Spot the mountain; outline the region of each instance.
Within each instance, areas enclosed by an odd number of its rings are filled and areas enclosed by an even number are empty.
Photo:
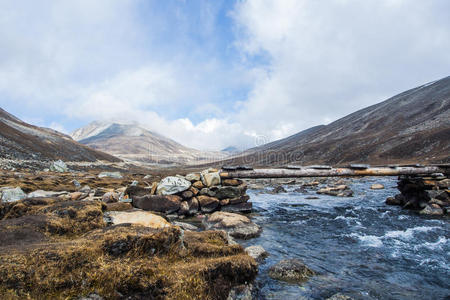
[[[409,90],[380,103],[355,112],[330,124],[313,127],[286,138],[245,151],[232,159],[223,162],[227,164],[242,164],[276,166],[287,164],[319,164],[342,165],[350,163],[364,163],[377,164],[450,162],[450,76]]]
[[[229,153],[232,154],[236,154],[242,151],[238,149],[238,148],[234,146],[230,146],[228,147],[227,147],[221,150],[223,152]]]
[[[65,161],[89,161],[91,162],[99,160],[114,162],[120,161],[120,159],[105,153],[91,149],[75,141],[69,136],[48,128],[44,128],[31,125],[24,122],[0,108],[0,158],[20,160],[54,160],[61,159]]]
[[[147,163],[170,164],[176,163],[180,164],[201,163],[224,159],[229,155],[222,152],[207,152],[189,148],[182,145],[168,138],[146,129],[142,126],[138,124],[122,124],[111,122],[93,122],[88,125],[75,131],[70,135],[76,140],[92,148],[103,151],[124,159],[129,160]]]

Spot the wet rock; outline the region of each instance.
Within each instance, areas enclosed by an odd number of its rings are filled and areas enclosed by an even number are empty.
[[[247,187],[246,185],[241,185],[239,186],[223,186],[214,188],[215,196],[216,197],[220,200],[230,198],[237,198],[245,194]]]
[[[319,197],[315,196],[308,196],[304,198],[308,200],[312,200],[321,199]]]
[[[69,171],[67,165],[62,161],[63,160],[53,161],[49,168],[50,171],[55,172],[61,172],[59,173],[67,172]]]
[[[106,192],[102,197],[102,201],[106,203],[111,203],[118,202],[119,200],[119,195],[117,193],[113,192]]]
[[[275,187],[274,187],[272,191],[274,193],[285,193],[287,192],[283,186],[279,185]]]
[[[227,300],[249,300],[258,299],[257,295],[257,291],[253,284],[243,284],[245,285],[240,285],[233,287],[230,291],[228,295]]]
[[[199,181],[201,180],[201,177],[199,173],[190,173],[185,176],[185,179],[192,182]]]
[[[254,223],[248,218],[242,215],[226,212],[220,211],[212,214],[203,219],[203,224],[207,230],[224,230],[233,237],[241,239],[248,239],[259,236],[262,231],[261,227]]]
[[[354,299],[350,297],[339,293],[337,294],[336,294],[326,299],[327,300],[352,300]]]
[[[6,202],[15,202],[26,198],[27,196],[28,195],[24,193],[20,187],[12,188],[6,187],[0,189],[1,195],[1,202],[5,203]]]
[[[196,214],[199,210],[199,203],[197,198],[195,197],[194,197],[187,201],[189,206],[189,214],[192,215]]]
[[[379,184],[372,184],[370,188],[373,190],[378,190],[386,188],[383,186],[385,185]]]
[[[191,224],[183,222],[173,221],[172,224],[180,227],[184,230],[191,231],[198,231],[199,229],[199,228]]]
[[[206,171],[202,171],[201,176],[201,180],[203,184],[207,187],[216,186],[221,184],[221,179],[218,171],[207,170]]]
[[[152,228],[153,229],[163,229],[172,225],[160,216],[151,213],[146,211],[133,211],[129,212],[121,211],[112,211],[107,213],[107,214],[111,221],[112,225],[125,224],[137,224]]]
[[[118,179],[122,179],[123,177],[120,172],[101,172],[98,176],[98,178],[104,178],[106,177]]]
[[[289,259],[287,260],[283,260],[278,263],[270,268],[269,269],[268,273],[271,278],[292,283],[296,283],[300,284],[308,280],[310,277],[315,275],[315,272],[309,268],[301,261],[297,259]]]
[[[201,195],[197,197],[198,203],[199,201],[200,208],[202,212],[209,213],[215,211],[219,206],[219,199],[215,198],[216,197],[211,197],[203,195]]]
[[[334,186],[322,188],[317,191],[317,194],[324,194],[332,196],[343,197],[349,197],[353,196],[353,191],[346,185],[337,185],[339,186]]]
[[[402,201],[398,198],[400,197],[388,197],[385,202],[388,205],[402,205]]]
[[[191,184],[190,182],[182,178],[174,176],[168,176],[170,177],[165,177],[158,185],[156,193],[159,195],[171,195],[179,193],[187,190],[190,188]]]
[[[240,203],[231,205],[223,206],[221,209],[221,211],[229,212],[234,213],[244,213],[244,214],[253,212],[252,211],[252,203],[250,202],[246,202],[244,203]]]
[[[161,212],[166,214],[170,214],[178,211],[180,207],[181,203],[181,197],[174,195],[168,195],[164,196],[158,195],[147,195],[141,197],[137,196],[132,199],[132,204],[134,207],[149,211]]]
[[[250,246],[246,248],[245,247],[245,252],[250,256],[254,258],[257,262],[261,262],[262,261],[269,255],[263,247],[259,245],[253,245],[255,246]]]
[[[444,211],[439,207],[433,207],[430,205],[426,205],[424,209],[420,210],[419,214],[420,213],[422,215],[439,216],[443,215],[444,213]]]

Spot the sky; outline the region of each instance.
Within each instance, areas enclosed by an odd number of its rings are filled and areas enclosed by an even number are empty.
[[[168,0],[64,0],[0,0],[0,107],[27,122],[69,133],[94,121],[136,122],[153,131],[171,138],[187,146],[204,150],[217,150],[230,146],[244,149],[289,136],[312,126],[329,123],[357,110],[382,101],[403,91],[450,75],[450,0],[330,0],[326,1],[300,0],[216,0],[212,1]]]

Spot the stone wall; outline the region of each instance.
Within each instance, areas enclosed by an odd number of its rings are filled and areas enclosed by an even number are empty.
[[[221,179],[218,169],[209,169],[198,173],[191,173],[184,176],[179,175],[166,177],[159,182],[154,182],[151,187],[145,188],[134,186],[128,187],[124,194],[123,202],[128,199],[135,208],[163,213],[164,214],[176,214],[182,216],[194,215],[200,213],[211,213],[215,211],[219,211],[247,213],[252,211],[252,203],[248,201],[250,197],[246,194],[247,186],[242,180],[236,179]]]
[[[448,175],[441,174],[421,175],[400,176],[398,182],[398,188],[401,193],[393,197],[386,198],[386,203],[389,205],[399,205],[406,209],[414,210],[424,215],[450,215],[450,180]]]

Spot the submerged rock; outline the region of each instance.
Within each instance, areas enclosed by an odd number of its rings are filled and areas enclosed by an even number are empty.
[[[179,193],[187,190],[191,187],[191,183],[188,181],[180,177],[174,176],[168,176],[170,177],[166,177],[158,184],[156,193],[159,195],[171,195]]]
[[[261,227],[254,223],[248,218],[242,215],[226,212],[220,211],[212,214],[203,219],[203,224],[207,230],[224,230],[228,233],[233,237],[243,239],[248,239],[259,236],[262,231]]]
[[[444,214],[443,208],[442,210],[439,206],[438,204],[437,207],[434,207],[432,203],[431,205],[426,205],[423,209],[419,211],[419,214],[424,215],[432,215],[439,216]]]
[[[278,263],[270,268],[269,269],[268,273],[271,278],[283,281],[300,284],[306,281],[311,277],[315,275],[315,272],[309,268],[301,261],[297,259],[289,259],[287,260],[283,260]]]
[[[383,186],[385,185],[379,184],[372,184],[370,188],[373,190],[378,190],[386,188]]]

